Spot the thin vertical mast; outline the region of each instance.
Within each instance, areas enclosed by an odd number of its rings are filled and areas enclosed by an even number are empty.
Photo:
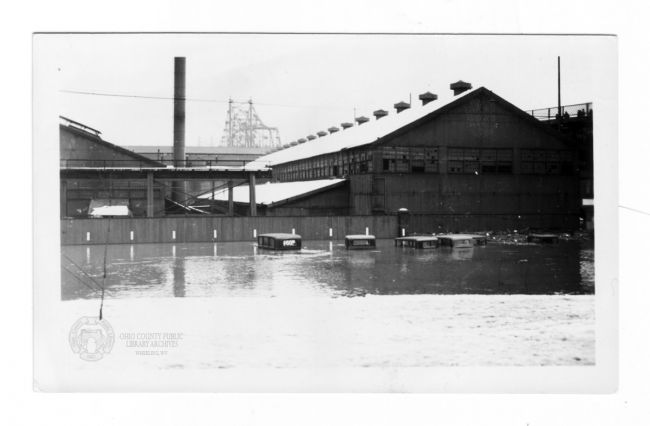
[[[561,103],[561,65],[560,56],[558,56],[557,61],[557,80],[558,88],[557,86],[558,94],[558,113],[560,117],[561,120],[562,118]]]

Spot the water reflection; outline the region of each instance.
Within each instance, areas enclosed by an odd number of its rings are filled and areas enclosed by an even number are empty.
[[[514,294],[593,293],[593,246],[571,241],[553,245],[502,245],[495,243],[482,247],[454,249],[446,248],[420,250],[393,246],[391,240],[379,240],[376,250],[345,250],[343,244],[330,241],[305,241],[301,252],[276,252],[256,249],[252,242],[241,243],[108,246],[108,268],[107,286],[109,297],[129,297],[172,296],[179,297],[244,296],[263,297],[302,296],[361,296],[367,294]],[[105,247],[70,246],[62,248],[62,266],[75,272],[71,262],[76,262],[90,277],[101,277]],[[98,293],[83,283],[89,279],[78,272],[74,276],[62,268],[62,296],[63,300],[98,297]]]
[[[453,248],[449,251],[451,251],[451,255],[454,260],[471,260],[473,256],[475,247],[470,247],[468,248]]]
[[[185,297],[185,258],[175,258],[173,264],[172,272],[173,278],[173,293],[174,297]]]

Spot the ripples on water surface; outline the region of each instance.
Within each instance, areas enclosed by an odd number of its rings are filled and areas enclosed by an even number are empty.
[[[394,247],[392,240],[378,240],[376,251],[347,251],[342,243],[323,241],[303,241],[302,252],[275,252],[258,249],[253,242],[217,243],[114,245],[108,247],[107,297],[211,297],[240,296],[274,297],[317,296],[334,297],[373,294],[590,294],[594,292],[593,243],[565,241],[552,245],[507,245],[494,243],[469,249],[442,248],[423,250]],[[64,246],[62,250],[62,300],[98,297],[98,292],[88,287],[94,285],[84,272],[100,283],[104,258],[104,246]]]

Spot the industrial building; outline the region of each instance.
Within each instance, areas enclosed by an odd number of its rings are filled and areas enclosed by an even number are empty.
[[[238,147],[216,146],[193,146],[189,145],[185,147],[185,153],[186,165],[191,166],[207,165],[218,166],[242,166],[268,153],[271,149],[264,147]],[[171,165],[173,164],[173,148],[171,145],[139,146],[126,146],[123,147],[138,154],[161,163]]]
[[[60,140],[60,166],[62,171],[87,169],[90,173],[82,176],[62,175],[60,197],[61,217],[76,217],[97,216],[95,209],[101,209],[105,206],[126,206],[126,208],[118,208],[112,209],[116,216],[145,216],[147,206],[146,179],[112,179],[99,171],[108,167],[122,168],[165,167],[162,164],[102,139],[101,131],[62,116],[59,126]],[[159,185],[153,190],[154,210],[164,211],[164,188]]]
[[[581,217],[584,221],[584,229],[594,231],[594,206],[593,202],[594,194],[593,142],[593,109],[591,103],[577,104],[545,108],[528,111],[531,115],[568,137],[577,145],[577,156],[580,180],[580,193],[582,200]]]
[[[185,147],[185,167],[200,167],[204,166],[215,167],[240,167],[255,160],[271,150],[267,147],[247,147],[243,146],[239,147],[221,146],[193,146],[189,145]],[[159,162],[166,165],[174,165],[173,152],[173,148],[171,145],[165,146],[157,145],[155,146],[126,146],[124,147],[136,153]],[[204,180],[206,181],[194,180],[185,186],[185,192],[189,195],[196,196],[211,190],[212,187],[224,187],[228,183],[225,181]]]
[[[423,220],[423,226],[428,230],[555,228],[553,229],[578,229],[581,204],[576,142],[535,118],[484,87],[471,90],[471,84],[460,81],[451,85],[454,95],[444,102],[437,100],[437,95],[428,92],[420,95],[421,105],[414,106],[401,102],[394,105],[395,111],[376,110],[374,121],[362,116],[356,119],[357,124],[345,123],[300,140],[288,147],[259,158],[255,163],[272,168],[274,182],[283,183],[330,179],[344,179],[347,183],[344,187],[336,186],[332,191],[347,190],[347,196],[332,197],[326,190],[310,195],[309,200],[293,198],[302,205],[294,213],[310,214],[310,206],[328,205],[331,210],[346,211],[351,215],[391,215],[403,208]],[[283,209],[291,209],[292,201],[283,203]]]
[[[280,183],[267,182],[256,185],[256,192],[257,213],[262,216],[345,216],[349,215],[348,201],[349,197],[348,180],[339,178]],[[250,203],[250,192],[247,185],[234,187],[232,199],[234,215],[246,216]],[[214,197],[211,192],[201,195],[195,207],[209,210],[211,201],[222,210],[228,209],[229,195],[226,190],[215,191]]]
[[[101,132],[82,123],[63,117],[60,126],[60,200],[62,218],[79,217],[151,217],[178,214],[186,215],[193,214],[207,215],[214,213],[234,215],[232,196],[235,187],[245,181],[249,183],[249,215],[256,216],[255,185],[257,179],[269,179],[270,171],[264,167],[248,167],[244,165],[218,165],[218,159],[189,159],[186,153],[185,138],[185,57],[174,57],[173,139],[171,164],[165,164],[166,160],[149,158],[105,141],[101,137]],[[207,211],[191,206],[202,187],[205,182],[213,195],[218,187],[225,187],[229,194],[228,208],[222,211],[215,212],[216,203],[212,202]],[[247,142],[253,141],[249,128]],[[264,132],[272,132],[272,128],[263,127]],[[250,113],[254,112],[250,103]]]
[[[184,138],[185,114],[185,58],[175,58],[173,145],[166,147],[135,147],[135,152],[104,141],[97,130],[66,118],[61,125],[61,217],[76,217],[197,215],[254,216],[388,216],[407,213],[413,232],[525,229],[578,229],[583,197],[588,192],[593,170],[586,147],[591,137],[591,106],[577,116],[584,137],[576,137],[571,120],[563,121],[561,115],[545,122],[520,109],[484,87],[473,89],[470,83],[459,81],[450,85],[451,93],[441,96],[428,92],[419,95],[420,105],[403,102],[395,103],[391,111],[380,109],[373,112],[374,120],[361,116],[349,123],[319,131],[280,147],[244,147],[186,148]]]
[[[227,206],[220,210],[215,202],[206,211],[190,206],[196,194],[218,188],[233,188],[251,179],[251,173],[263,182],[269,179],[271,173],[246,171],[242,165],[250,161],[246,156],[250,154],[251,150],[222,161],[206,158],[189,160],[172,168],[173,160],[168,158],[158,161],[101,139],[101,131],[62,116],[59,127],[60,139],[60,205],[62,218],[109,217],[151,217],[178,214],[228,214]],[[178,195],[178,201],[174,201],[174,195]],[[228,151],[232,148],[220,148]]]

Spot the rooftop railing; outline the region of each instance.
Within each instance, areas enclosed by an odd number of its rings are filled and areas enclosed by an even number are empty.
[[[529,114],[541,121],[546,121],[559,118],[590,117],[593,115],[592,103],[584,103],[580,104],[576,104],[563,106],[559,107],[554,107],[531,110],[525,111]]]

